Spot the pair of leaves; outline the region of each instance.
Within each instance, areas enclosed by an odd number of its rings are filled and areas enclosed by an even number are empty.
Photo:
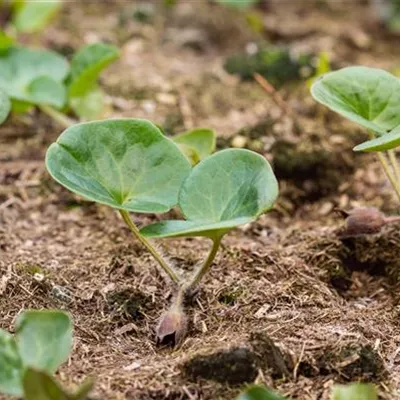
[[[172,141],[164,136],[156,126],[145,120],[134,119],[103,121],[81,124],[68,129],[61,135],[56,143],[50,146],[46,158],[47,169],[55,180],[72,191],[89,199],[122,210],[145,213],[165,213],[178,203],[188,221],[166,221],[146,227],[140,232],[149,237],[206,236],[214,238],[223,234],[239,225],[253,221],[262,213],[271,208],[277,196],[278,188],[276,179],[268,162],[262,156],[247,150],[225,150],[208,157],[191,170],[189,161]]]
[[[194,129],[176,136],[173,139],[190,160],[193,166],[202,160],[214,152],[216,147],[216,136],[214,131],[210,129],[198,128],[200,129]]]
[[[377,400],[377,392],[375,386],[370,384],[363,384],[355,383],[357,384],[343,385],[334,385],[332,392],[332,400]],[[239,396],[236,400],[289,400],[271,391],[263,386],[252,386]]]
[[[24,375],[27,367],[53,374],[61,364],[67,360],[72,346],[72,324],[68,315],[64,313],[55,311],[27,311],[20,315],[16,323],[16,332],[15,337],[0,329],[0,392],[7,394],[21,397],[24,393],[23,385]]]
[[[33,0],[14,0],[14,10],[12,22],[17,30],[22,33],[35,33],[40,31],[45,28],[48,23],[50,22],[60,9],[62,4],[62,0],[31,1]]]
[[[325,75],[312,86],[311,93],[315,99],[329,108],[373,132],[377,137],[355,147],[354,151],[382,151],[391,149],[400,145],[400,79],[383,70],[364,67],[349,67]]]
[[[73,58],[70,67],[66,59],[56,53],[45,50],[31,50],[26,48],[10,47],[0,58],[0,90],[4,91],[12,101],[15,110],[23,112],[32,105],[43,105],[52,106],[60,109],[68,104],[80,118],[90,119],[98,117],[103,112],[103,95],[97,83],[100,72],[119,56],[118,50],[113,46],[99,43],[83,47]]]

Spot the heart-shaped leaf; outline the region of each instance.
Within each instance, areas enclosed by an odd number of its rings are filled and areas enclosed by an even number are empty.
[[[237,400],[289,400],[277,394],[262,386],[252,386],[248,389],[237,398]]]
[[[346,386],[342,385],[334,385],[332,395],[332,400],[377,400],[378,398],[377,391],[374,385],[370,384],[361,384],[357,383],[355,384],[351,384]]]
[[[100,43],[96,43],[84,47],[74,56],[71,62],[71,72],[68,93],[69,91],[70,106],[79,117],[86,119],[91,119],[96,118],[101,115],[103,108],[103,102],[102,93],[97,83],[100,73],[110,64],[114,61],[119,58],[119,52],[117,48],[111,45]]]
[[[51,374],[55,372],[60,365],[68,359],[72,346],[72,323],[70,317],[65,313],[57,311],[26,311],[17,319],[16,326],[16,338],[18,350],[21,358],[24,365],[47,372]]]
[[[384,151],[389,150],[398,147],[400,144],[400,126],[388,133],[379,137],[370,140],[360,144],[352,149],[355,151],[363,151],[367,152]]]
[[[278,184],[269,163],[261,156],[253,152],[242,149],[228,149],[208,157],[197,165],[183,184],[179,196],[179,205],[187,220],[183,221],[165,221],[144,227],[141,231],[143,235],[156,238],[186,236],[206,236],[212,238],[219,237],[239,225],[254,221],[258,216],[272,207],[278,195]]]
[[[400,80],[386,71],[378,69],[363,67],[349,67],[325,75],[312,86],[311,92],[314,98],[318,101],[334,111],[372,131],[379,135],[383,135],[392,130],[400,124]]]
[[[59,107],[65,103],[66,94],[64,86],[62,82],[67,76],[69,68],[67,61],[62,57],[55,53],[43,50],[31,50],[24,48],[10,48],[5,54],[0,56],[0,89],[6,92],[11,99],[37,105],[44,104]]]
[[[15,340],[12,335],[0,329],[0,392],[5,394],[22,397],[23,391],[22,385],[23,373],[23,367],[21,358],[20,358]]]
[[[200,129],[194,129],[174,137],[173,140],[180,145],[183,151],[188,155],[194,165],[211,154],[215,151],[216,143],[216,136],[214,131],[210,129]]]
[[[8,96],[4,91],[0,89],[0,124],[1,124],[6,120],[11,109],[11,103]]]
[[[118,209],[146,213],[164,213],[177,204],[178,193],[183,181],[190,171],[190,163],[173,142],[164,136],[158,128],[149,121],[137,119],[127,119],[91,122],[77,125],[66,130],[48,150],[46,157],[47,169],[55,180],[72,191],[90,200],[105,204]]]
[[[19,0],[19,6],[17,7],[13,17],[13,23],[18,31],[26,33],[33,33],[42,30],[50,21],[61,7],[61,0],[32,1],[27,0],[23,1]]]

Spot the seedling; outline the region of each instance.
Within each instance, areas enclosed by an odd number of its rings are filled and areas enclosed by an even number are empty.
[[[0,53],[0,90],[6,93],[11,100],[13,112],[25,112],[36,106],[66,127],[70,126],[73,122],[60,110],[72,109],[80,118],[92,118],[101,114],[103,110],[102,94],[97,84],[97,80],[102,70],[118,57],[118,51],[115,47],[103,44],[87,45],[75,55],[70,66],[65,58],[52,51],[42,50],[32,50],[21,47],[9,47],[4,53]]]
[[[198,128],[199,129],[194,129],[176,136],[172,138],[179,146],[184,153],[188,156],[194,166],[196,164],[214,152],[216,147],[216,136],[214,131],[210,129]]]
[[[356,384],[342,385],[334,385],[332,391],[331,400],[377,400],[378,398],[376,388],[374,385],[368,384],[364,384],[354,383]],[[239,400],[291,400],[275,393],[263,386],[251,386],[236,399]]]
[[[67,129],[49,149],[46,158],[47,169],[56,181],[85,198],[116,208],[134,235],[147,249],[178,288],[172,306],[162,319],[158,331],[158,340],[171,339],[175,344],[183,338],[186,324],[186,317],[183,311],[183,298],[197,286],[212,264],[224,235],[237,226],[253,222],[263,213],[271,208],[278,194],[277,181],[268,162],[262,156],[247,150],[225,150],[208,157],[192,169],[187,158],[171,140],[162,135],[161,131],[149,121],[134,119],[130,120],[113,120],[81,124]],[[211,239],[213,245],[206,260],[188,281],[183,281],[174,269],[157,251],[148,239],[201,236]],[[147,226],[140,231],[130,218],[129,212],[150,213],[164,213],[178,204],[186,220],[165,221]]]
[[[378,69],[363,67],[349,67],[325,75],[312,86],[311,93],[315,99],[329,108],[365,128],[369,133],[371,139],[355,147],[354,151],[376,152],[384,170],[400,201],[400,169],[396,155],[393,149],[400,145],[400,80],[388,72]],[[382,153],[387,150],[387,154]]]
[[[93,385],[88,382],[83,384],[75,395],[69,395],[60,388],[52,376],[61,364],[67,360],[72,346],[72,323],[70,317],[65,313],[57,311],[26,311],[19,316],[16,322],[14,337],[4,330],[0,330],[0,392],[7,395],[21,397],[27,400],[47,399],[52,400],[84,400]]]

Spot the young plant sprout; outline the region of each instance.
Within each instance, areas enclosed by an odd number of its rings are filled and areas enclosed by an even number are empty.
[[[388,72],[378,69],[363,67],[349,67],[325,75],[312,86],[311,93],[316,100],[336,112],[364,127],[369,132],[370,140],[356,146],[354,151],[376,152],[379,160],[400,201],[400,169],[396,155],[393,149],[400,145],[400,80]]]
[[[21,397],[27,400],[47,399],[52,400],[84,400],[92,387],[92,383],[88,382],[84,383],[73,396],[60,388],[52,376],[58,368],[62,364],[68,359],[72,346],[72,322],[68,314],[57,311],[26,311],[17,318],[14,337],[4,330],[0,330],[0,392],[7,395]]]
[[[353,383],[355,384],[343,385],[334,385],[331,394],[330,400],[377,400],[378,398],[376,387],[371,384],[367,384]],[[290,399],[277,394],[263,386],[254,385],[250,387],[240,395],[236,400],[290,400]]]
[[[263,157],[251,151],[231,149],[222,151],[208,157],[192,169],[187,158],[171,140],[164,136],[156,126],[145,120],[134,119],[104,121],[80,124],[66,130],[48,150],[46,158],[47,169],[55,180],[72,191],[88,199],[116,208],[134,235],[148,250],[176,286],[177,290],[171,307],[161,320],[157,334],[160,342],[171,341],[177,345],[185,335],[186,319],[183,309],[184,297],[198,285],[211,266],[219,248],[223,236],[239,225],[250,223],[272,207],[278,195],[278,185],[270,165]],[[202,236],[210,239],[213,244],[208,257],[188,281],[182,280],[172,266],[168,264],[151,243],[149,239]],[[178,204],[186,220],[165,221],[150,225],[139,230],[130,217],[129,212],[150,213],[164,213]]]
[[[86,46],[75,55],[70,66],[65,58],[52,51],[42,50],[32,50],[22,47],[10,47],[0,54],[0,91],[5,93],[11,101],[12,110],[16,112],[25,112],[35,106],[39,108],[66,128],[74,123],[62,112],[71,109],[81,118],[86,119],[97,117],[102,114],[103,108],[102,93],[97,84],[97,80],[102,70],[119,56],[118,50],[113,46],[98,43],[93,45]]]

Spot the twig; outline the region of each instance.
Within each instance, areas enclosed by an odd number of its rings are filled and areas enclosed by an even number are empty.
[[[291,116],[293,116],[293,111],[286,101],[285,101],[279,93],[269,81],[259,74],[254,72],[253,76],[254,78],[259,84],[271,97],[278,107],[282,109],[286,115]]]

